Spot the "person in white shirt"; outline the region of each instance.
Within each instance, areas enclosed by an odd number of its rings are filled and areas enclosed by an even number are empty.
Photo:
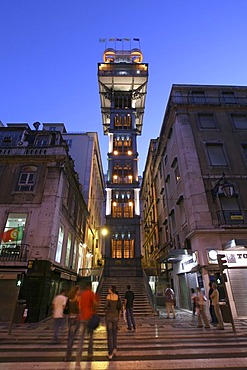
[[[64,314],[63,312],[66,305],[67,299],[67,297],[65,295],[65,290],[61,290],[60,294],[54,297],[53,301],[52,302],[53,312],[54,324],[54,328],[53,343],[58,343],[59,341],[59,332],[62,327],[63,327],[64,323]]]

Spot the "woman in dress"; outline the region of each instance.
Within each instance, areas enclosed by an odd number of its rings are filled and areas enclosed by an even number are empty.
[[[117,332],[119,313],[119,309],[121,309],[121,302],[119,308],[119,298],[117,294],[116,293],[116,286],[112,285],[109,289],[109,292],[106,298],[105,306],[106,316],[105,315],[107,331],[108,349],[108,358],[111,359],[115,356],[116,356],[117,350]]]

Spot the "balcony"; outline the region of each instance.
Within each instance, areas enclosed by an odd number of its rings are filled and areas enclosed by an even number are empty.
[[[29,244],[0,244],[0,262],[27,262],[28,258]]]
[[[216,212],[218,221],[218,225],[220,226],[224,225],[233,226],[239,225],[237,226],[246,226],[247,222],[247,211],[243,210],[222,210]]]
[[[172,96],[170,100],[171,104],[182,105],[208,105],[213,106],[230,105],[234,105],[247,106],[247,98],[245,97],[227,97],[219,96],[221,97],[213,96],[193,96],[175,95],[177,96]]]

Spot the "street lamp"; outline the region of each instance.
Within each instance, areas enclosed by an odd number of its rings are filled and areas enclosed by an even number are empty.
[[[228,182],[225,177],[225,175],[223,172],[222,176],[211,190],[211,191],[213,199],[214,201],[219,193],[219,190],[221,190],[224,195],[224,196],[228,198],[233,196],[235,194],[235,190],[234,185]]]

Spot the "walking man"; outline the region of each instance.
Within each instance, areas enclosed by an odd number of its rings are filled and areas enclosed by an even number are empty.
[[[98,304],[98,300],[96,294],[91,290],[92,286],[91,287],[91,282],[88,282],[85,288],[80,295],[79,300],[79,312],[80,328],[81,326],[80,333],[79,342],[76,359],[77,364],[80,364],[83,346],[84,341],[87,329],[89,334],[88,351],[88,357],[92,357],[93,353],[93,330],[88,330],[88,325],[89,321],[93,315],[96,311]]]
[[[224,330],[224,325],[223,321],[222,316],[219,305],[219,291],[218,291],[216,283],[213,283],[212,285],[213,291],[210,297],[212,300],[212,304],[214,308],[214,311],[218,321],[218,325],[217,329],[222,330]]]
[[[128,325],[127,328],[130,332],[131,331],[133,327],[134,332],[136,329],[135,319],[134,317],[133,308],[135,296],[133,291],[131,290],[131,286],[129,285],[127,285],[127,290],[125,293],[125,298],[124,303],[126,311],[127,325]]]
[[[65,290],[62,289],[58,295],[54,297],[53,301],[52,302],[53,312],[54,324],[54,328],[53,343],[58,343],[59,341],[59,334],[60,330],[64,325],[64,314],[63,312],[66,305],[67,299],[65,295]]]

